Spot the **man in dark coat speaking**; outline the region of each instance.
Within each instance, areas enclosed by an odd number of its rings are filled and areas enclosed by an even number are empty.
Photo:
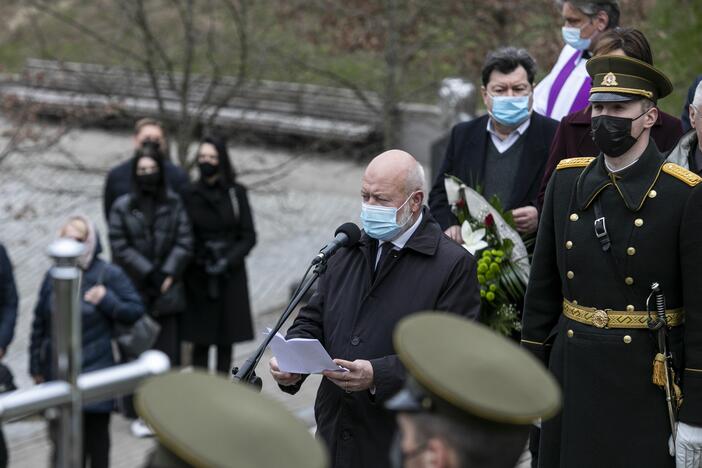
[[[308,305],[303,308],[288,332],[288,337],[318,338],[338,364],[348,369],[346,373],[325,373],[317,394],[315,409],[318,434],[329,447],[333,468],[352,467],[365,468],[390,466],[388,453],[396,427],[393,415],[384,409],[383,402],[400,390],[405,382],[405,371],[394,350],[392,336],[395,325],[402,318],[420,310],[439,310],[477,319],[480,301],[475,260],[466,250],[446,237],[423,203],[425,197],[423,170],[413,156],[398,150],[390,150],[376,157],[368,166],[363,176],[361,216],[364,232],[358,245],[339,251],[329,262],[328,267]],[[299,390],[305,376],[280,372],[274,357],[270,363],[271,373],[284,391],[293,394]]]

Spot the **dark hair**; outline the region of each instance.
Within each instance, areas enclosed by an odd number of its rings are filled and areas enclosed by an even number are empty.
[[[166,186],[166,176],[163,158],[158,156],[158,152],[154,147],[158,145],[142,145],[142,147],[136,150],[132,162],[131,170],[132,192],[135,196],[136,199],[141,199],[144,193],[137,182],[137,168],[139,160],[143,158],[150,158],[156,162],[160,175],[158,188],[156,192],[158,199],[163,200],[166,198],[167,187]]]
[[[487,56],[481,72],[483,86],[487,86],[491,75],[494,70],[498,71],[505,74],[513,72],[521,65],[526,71],[530,84],[534,83],[536,71],[536,64],[534,60],[524,48],[504,47],[491,52]]]
[[[217,135],[207,135],[201,139],[199,145],[206,143],[212,144],[215,148],[218,155],[219,165],[218,165],[221,176],[221,180],[226,187],[233,186],[236,180],[236,173],[229,157],[226,139]]]
[[[417,443],[422,444],[432,438],[438,438],[444,441],[456,454],[459,466],[475,466],[483,468],[510,468],[516,465],[523,451],[528,438],[530,427],[513,425],[499,424],[476,418],[472,418],[459,420],[454,418],[431,413],[407,413],[415,428]]]
[[[621,49],[628,56],[645,62],[653,66],[653,56],[649,42],[642,32],[633,28],[623,28],[617,27],[606,31],[598,37],[594,48],[593,55],[604,55],[609,54],[616,50]]]
[[[618,0],[593,0],[557,0],[557,4],[562,7],[564,3],[568,2],[588,17],[593,18],[601,11],[605,12],[608,17],[607,29],[616,27],[619,25],[620,15],[620,9]]]

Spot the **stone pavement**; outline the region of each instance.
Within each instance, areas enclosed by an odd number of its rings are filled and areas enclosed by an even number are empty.
[[[277,149],[236,146],[230,153],[244,183],[253,187],[250,196],[258,237],[257,245],[247,260],[252,304],[257,332],[273,324],[287,301],[290,285],[299,279],[310,259],[333,235],[335,228],[346,221],[357,221],[360,202],[359,194],[362,165],[341,158],[309,154],[301,156]],[[82,130],[63,142],[63,150],[30,156],[16,156],[4,161],[0,167],[0,239],[7,247],[14,266],[21,302],[15,337],[3,361],[13,370],[18,387],[27,388],[33,384],[27,371],[29,339],[33,310],[41,281],[50,263],[45,254],[46,245],[54,238],[61,223],[71,214],[80,212],[92,218],[99,228],[104,248],[107,240],[102,210],[102,192],[104,177],[110,167],[130,156],[131,134],[93,130]],[[48,466],[49,447],[43,419],[36,417],[6,424],[4,428],[13,468]],[[111,467],[140,467],[154,442],[150,439],[136,439],[129,433],[129,421],[114,414],[111,426],[112,442]],[[266,372],[267,354],[259,370],[264,379],[264,393],[278,400],[312,427],[314,423],[312,405],[320,377],[312,376],[297,396],[291,396],[279,391]],[[236,346],[236,363],[242,362],[256,347],[255,341]],[[273,183],[261,185],[261,181],[281,167],[284,176]]]

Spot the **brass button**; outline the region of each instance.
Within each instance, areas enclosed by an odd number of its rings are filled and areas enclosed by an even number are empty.
[[[566,275],[568,279],[573,279],[574,277],[575,276],[573,271],[568,271]]]
[[[626,344],[628,344],[632,342],[632,339],[630,335],[625,335],[623,338],[623,342]]]
[[[573,246],[573,242],[571,241],[567,241],[565,245],[566,247],[566,249],[571,249]]]
[[[573,300],[572,302],[575,306],[576,304],[577,306],[578,302],[577,300]]]
[[[644,222],[643,219],[639,218],[637,218],[634,222],[634,223],[636,227],[639,227],[643,226]]]
[[[634,279],[631,277],[626,277],[625,279],[625,283],[630,286],[634,284]]]
[[[574,335],[574,333],[572,329],[569,329],[567,332],[567,336],[570,338],[572,338]]]
[[[573,221],[577,221],[579,218],[579,216],[575,213],[574,213],[570,215],[570,220]]]
[[[633,312],[635,309],[636,308],[632,305],[627,305],[626,308],[627,312]]]
[[[634,247],[631,247],[627,248],[627,254],[630,256],[632,256],[636,254],[636,249]]]
[[[648,197],[651,198],[655,198],[657,196],[657,192],[655,190],[651,190],[648,194]]]

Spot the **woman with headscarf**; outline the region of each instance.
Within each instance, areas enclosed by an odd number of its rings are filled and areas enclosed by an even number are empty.
[[[101,248],[94,226],[88,218],[81,216],[73,216],[60,228],[60,237],[71,238],[81,243],[85,249],[78,260],[78,267],[82,270],[81,293],[82,363],[81,372],[95,371],[115,365],[111,341],[115,321],[127,325],[138,320],[144,314],[144,307],[138,292],[122,269],[99,258]],[[30,340],[30,372],[35,382],[40,383],[53,379],[51,366],[52,360],[51,328],[52,308],[51,304],[52,282],[47,272],[42,285],[35,310]],[[83,407],[83,437],[84,465],[92,468],[107,467],[109,463],[110,437],[109,432],[110,414],[113,408],[113,402],[109,400],[87,405]],[[50,424],[52,440],[56,440],[56,432]]]
[[[249,299],[245,259],[256,243],[254,225],[245,187],[238,183],[228,153],[225,140],[213,137],[205,137],[198,147],[197,160],[200,178],[188,187],[184,196],[185,204],[192,223],[195,241],[195,260],[188,269],[186,275],[186,288],[189,307],[184,317],[184,339],[193,343],[193,365],[207,369],[209,347],[214,344],[217,348],[217,371],[228,374],[231,364],[233,343],[253,339],[253,330]]]

